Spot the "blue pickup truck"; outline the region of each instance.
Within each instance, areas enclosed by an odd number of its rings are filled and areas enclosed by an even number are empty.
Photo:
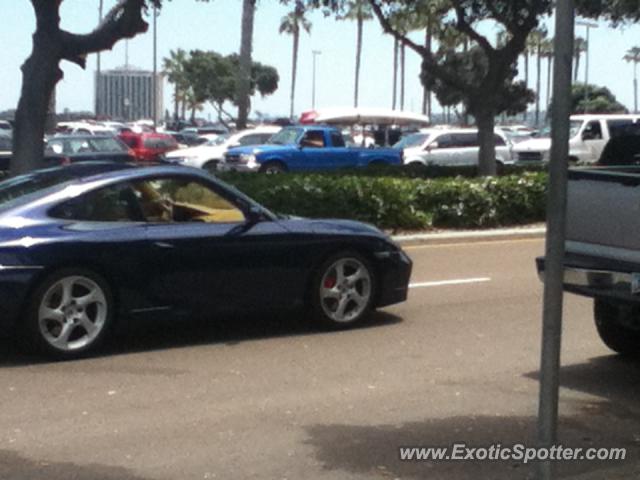
[[[325,126],[294,126],[284,128],[270,139],[269,143],[264,145],[233,148],[226,153],[223,161],[218,165],[221,171],[258,171],[268,173],[278,173],[288,171],[318,171],[371,166],[402,165],[402,150],[387,148],[360,148],[347,146],[339,129]]]

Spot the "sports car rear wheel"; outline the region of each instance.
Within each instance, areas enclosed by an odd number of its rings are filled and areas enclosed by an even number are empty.
[[[372,307],[375,285],[374,272],[369,262],[360,255],[354,252],[342,252],[326,260],[318,271],[313,288],[313,305],[315,317],[319,323],[332,328],[345,328],[356,324],[363,319]]]
[[[103,340],[110,326],[114,307],[110,290],[106,282],[98,274],[82,269],[65,269],[46,278],[35,291],[31,299],[27,321],[26,336],[27,346],[47,355],[59,358],[74,358],[95,350]]]

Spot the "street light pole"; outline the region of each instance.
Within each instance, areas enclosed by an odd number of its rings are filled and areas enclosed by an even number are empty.
[[[317,56],[321,54],[322,52],[318,50],[312,50],[313,60],[312,65],[312,109],[315,109],[316,91],[316,60]]]
[[[599,28],[597,23],[582,21],[576,21],[576,25],[583,26],[586,28],[586,37],[585,60],[585,99],[584,112],[587,112],[589,96],[588,86],[589,64],[590,34],[590,28]]]
[[[157,106],[157,87],[158,89],[157,80],[157,8],[154,4],[153,9],[153,70],[152,89],[153,87],[152,96],[152,111],[153,123],[154,131],[157,127],[157,121],[158,117]]]

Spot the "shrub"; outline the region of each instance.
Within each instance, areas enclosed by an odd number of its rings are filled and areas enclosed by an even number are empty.
[[[353,219],[371,223],[386,229],[423,229],[431,227],[464,228],[477,228],[503,226],[544,221],[547,175],[543,172],[487,178],[465,178],[461,177],[428,179],[376,174],[342,174],[292,174],[272,175],[225,173],[218,176],[272,210],[283,213],[307,217],[324,217]]]

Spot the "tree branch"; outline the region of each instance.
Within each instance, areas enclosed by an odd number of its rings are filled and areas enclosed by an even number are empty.
[[[434,76],[441,78],[444,82],[453,86],[459,89],[464,89],[469,88],[469,85],[439,66],[433,54],[422,45],[417,44],[393,27],[383,11],[379,3],[375,0],[369,0],[370,5],[384,32],[392,36],[400,42],[413,50],[421,56],[428,70],[432,72]]]
[[[452,3],[457,16],[456,29],[465,34],[472,40],[476,42],[485,52],[489,57],[495,53],[495,49],[487,39],[487,38],[479,34],[471,25],[467,20],[464,8],[461,4],[460,0],[452,0]]]
[[[117,41],[127,38],[132,38],[139,34],[147,31],[148,23],[144,20],[142,15],[146,8],[146,0],[119,0],[117,4],[111,9],[102,22],[94,31],[88,34],[75,34],[65,31],[60,32],[63,48],[61,58],[77,64],[83,69],[86,65],[86,56],[89,54],[111,49]]]

